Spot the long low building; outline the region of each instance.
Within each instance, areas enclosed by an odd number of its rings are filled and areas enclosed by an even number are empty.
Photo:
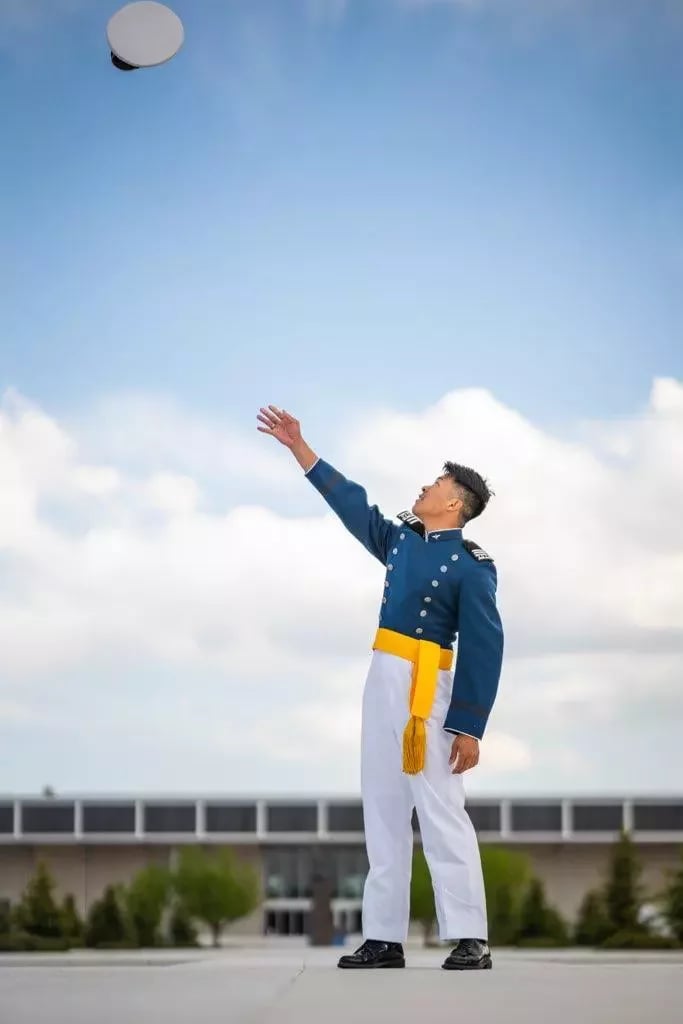
[[[82,915],[110,883],[127,883],[140,868],[151,863],[172,865],[179,849],[186,845],[230,847],[254,864],[262,878],[265,900],[258,912],[235,925],[234,932],[300,934],[305,931],[313,877],[320,869],[334,880],[334,911],[336,926],[350,933],[359,932],[362,888],[367,870],[361,804],[357,798],[216,797],[100,796],[81,795],[65,797],[0,796],[0,899],[16,901],[40,859],[49,865],[61,894],[72,893]],[[643,867],[643,886],[653,894],[660,888],[668,869],[677,866],[683,846],[683,799],[669,797],[599,798],[525,798],[471,799],[467,808],[482,844],[497,844],[523,850],[546,887],[548,897],[567,918],[572,920],[586,891],[601,883],[605,875],[610,848],[623,829],[628,831],[636,844]],[[412,821],[416,844],[420,841],[417,818]]]

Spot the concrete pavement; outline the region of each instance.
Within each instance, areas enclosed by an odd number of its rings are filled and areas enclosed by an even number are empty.
[[[7,1024],[145,1024],[157,1017],[165,1024],[315,1024],[322,1019],[325,1024],[421,1024],[428,1014],[438,1020],[456,1019],[484,1024],[600,1024],[678,1024],[683,1018],[683,956],[676,954],[595,954],[572,951],[544,952],[497,951],[493,971],[465,973],[440,971],[442,950],[408,949],[409,967],[400,971],[342,972],[334,966],[340,950],[312,949],[299,944],[277,944],[250,948],[229,948],[221,951],[130,953],[76,953],[63,956],[0,956],[0,1023]]]

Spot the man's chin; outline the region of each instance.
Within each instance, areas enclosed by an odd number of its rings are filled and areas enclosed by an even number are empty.
[[[413,505],[411,509],[412,514],[418,516],[419,519],[420,513],[420,507],[421,503],[418,499]]]

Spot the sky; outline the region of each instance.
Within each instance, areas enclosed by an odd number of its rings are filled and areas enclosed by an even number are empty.
[[[390,518],[406,507],[448,458],[472,463],[490,479],[497,496],[467,532],[495,556],[507,647],[501,685],[470,794],[680,793],[683,710],[683,114],[683,4],[668,0],[174,0],[187,32],[183,50],[164,67],[126,74],[112,68],[104,32],[116,4],[99,0],[0,0],[0,91],[4,137],[0,196],[0,791],[31,793],[50,783],[58,792],[356,793],[361,699],[383,572],[336,522],[283,448],[255,431],[257,407],[272,401],[297,414],[314,449],[362,485]]]

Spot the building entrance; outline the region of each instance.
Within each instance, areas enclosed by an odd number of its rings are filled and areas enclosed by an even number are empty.
[[[285,936],[302,936],[308,934],[308,913],[300,910],[283,910],[268,910],[265,914],[264,929],[266,935]]]

